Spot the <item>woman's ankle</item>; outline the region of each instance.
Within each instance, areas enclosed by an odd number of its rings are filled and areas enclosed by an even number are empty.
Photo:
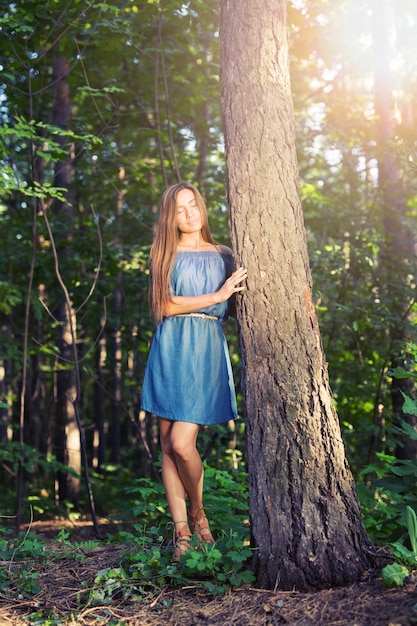
[[[204,508],[202,504],[201,505],[195,508],[190,506],[189,509],[189,514],[190,518],[196,519],[197,518],[203,515],[204,515]]]
[[[188,528],[189,528],[189,525],[188,520],[180,520],[182,521],[173,522],[173,525],[176,533],[180,533],[183,529]]]

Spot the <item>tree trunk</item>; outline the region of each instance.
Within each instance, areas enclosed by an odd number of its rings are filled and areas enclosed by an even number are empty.
[[[121,324],[122,304],[123,300],[121,282],[121,277],[119,272],[118,285],[113,294],[113,314],[112,349],[113,351],[111,363],[112,393],[113,400],[112,401],[111,438],[111,459],[114,464],[119,466],[121,457],[121,425],[122,403],[122,345]]]
[[[75,470],[79,475],[81,468],[81,451],[80,434],[76,419],[74,404],[77,396],[76,379],[73,364],[76,321],[74,309],[62,296],[55,312],[56,319],[60,322],[58,329],[58,359],[56,378],[56,439],[58,460]],[[70,198],[73,170],[71,147],[64,138],[59,136],[55,138],[68,152],[67,160],[58,162],[55,167],[54,185],[66,189],[68,198],[67,202],[55,200],[53,205],[57,223],[55,241],[60,263],[68,268],[71,257],[71,246],[73,235],[73,210]],[[69,65],[65,57],[57,56],[52,59],[55,94],[52,117],[52,123],[63,129],[68,129],[71,117],[71,107],[68,81]],[[80,489],[80,479],[69,474],[60,472],[58,476],[58,492],[60,501],[68,500],[77,505]]]
[[[76,420],[74,405],[77,393],[74,373],[72,368],[67,364],[73,360],[73,352],[71,326],[69,316],[73,315],[72,325],[75,325],[75,315],[67,310],[66,302],[62,303],[56,311],[56,316],[60,321],[58,345],[60,359],[57,364],[56,383],[56,439],[57,459],[66,466],[73,469],[79,474],[81,470],[81,460],[80,435]],[[78,504],[80,489],[80,479],[68,473],[58,472],[58,496],[61,503],[67,500],[76,505]]]
[[[26,412],[25,413],[25,442],[40,452],[46,443],[44,429],[42,423],[42,416],[45,412],[41,364],[41,356],[36,352],[31,356],[30,363],[31,365],[30,370],[31,378],[29,379],[30,387],[27,392],[27,399],[25,403]],[[43,345],[42,324],[41,320],[34,320],[34,327],[35,334],[38,345]]]
[[[7,441],[8,437],[8,430],[11,424],[9,403],[7,397],[7,389],[6,363],[0,355],[0,441]]]
[[[112,347],[113,351],[111,363],[111,373],[113,388],[113,402],[111,428],[111,456],[112,462],[118,466],[121,458],[121,426],[122,404],[122,364],[123,354],[121,325],[122,321],[123,295],[123,288],[122,283],[123,271],[122,262],[119,267],[117,282],[117,286],[113,294],[113,324],[112,335],[113,343]],[[119,187],[116,198],[115,217],[115,246],[121,250],[122,244],[122,240],[120,232],[120,224],[123,208],[123,200],[124,192],[121,186],[125,175],[124,168],[121,167],[119,171]]]
[[[106,460],[106,418],[105,373],[104,369],[106,362],[106,338],[103,332],[95,347],[95,372],[94,395],[94,430],[93,453],[93,466],[100,471],[102,471]],[[104,329],[105,320],[102,315],[100,321],[100,326]]]
[[[374,564],[373,547],[364,529],[354,484],[345,454],[337,416],[334,408],[312,295],[307,247],[299,194],[292,101],[289,75],[286,24],[286,0],[223,0],[221,31],[222,55],[222,104],[224,117],[232,243],[237,262],[248,268],[247,291],[237,300],[242,360],[242,384],[247,425],[247,453],[252,537],[255,549],[254,567],[258,583],[261,587],[305,590],[344,584],[357,580],[365,570]]]

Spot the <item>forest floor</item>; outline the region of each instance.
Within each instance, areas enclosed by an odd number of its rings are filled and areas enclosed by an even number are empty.
[[[105,568],[118,568],[125,545],[99,545],[86,551],[82,560],[66,555],[62,558],[43,564],[35,564],[40,591],[34,595],[11,598],[0,589],[0,626],[54,626],[68,624],[122,626],[279,626],[402,626],[417,624],[417,577],[400,588],[386,588],[376,576],[350,586],[308,593],[259,590],[250,586],[231,591],[221,596],[213,596],[199,587],[190,586],[181,588],[163,587],[154,588],[145,593],[141,602],[115,596],[108,605],[93,606],[81,600],[93,586],[97,573]],[[30,528],[48,541],[50,546],[60,548],[53,542],[64,523],[38,522]],[[83,541],[94,538],[93,530],[84,528],[82,534]],[[13,563],[3,563],[3,567],[12,567]],[[26,568],[30,572],[30,562]]]

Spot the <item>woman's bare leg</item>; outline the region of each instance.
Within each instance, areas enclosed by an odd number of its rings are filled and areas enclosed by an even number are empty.
[[[162,476],[168,504],[174,523],[179,525],[187,520],[186,496],[188,496],[191,513],[198,511],[202,506],[204,472],[201,458],[196,447],[199,426],[188,422],[173,422],[160,418],[160,431],[162,454]]]
[[[162,453],[162,475],[169,508],[174,522],[176,537],[180,534],[186,535],[190,532],[187,519],[187,507],[186,496],[189,500],[189,516],[191,524],[191,529],[195,531],[201,542],[215,543],[203,507],[203,494],[204,468],[196,446],[199,426],[186,422],[173,422],[160,418],[160,430]],[[183,545],[183,551],[187,548]]]

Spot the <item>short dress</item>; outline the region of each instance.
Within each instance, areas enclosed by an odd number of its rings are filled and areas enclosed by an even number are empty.
[[[150,349],[143,382],[141,405],[144,410],[169,420],[190,422],[204,426],[223,423],[237,418],[236,397],[229,352],[222,325],[228,318],[228,302],[223,302],[197,311],[198,315],[190,314],[168,316],[157,326]],[[177,252],[171,278],[171,295],[182,296],[192,296],[215,292],[219,289],[231,272],[231,257],[215,250]]]

